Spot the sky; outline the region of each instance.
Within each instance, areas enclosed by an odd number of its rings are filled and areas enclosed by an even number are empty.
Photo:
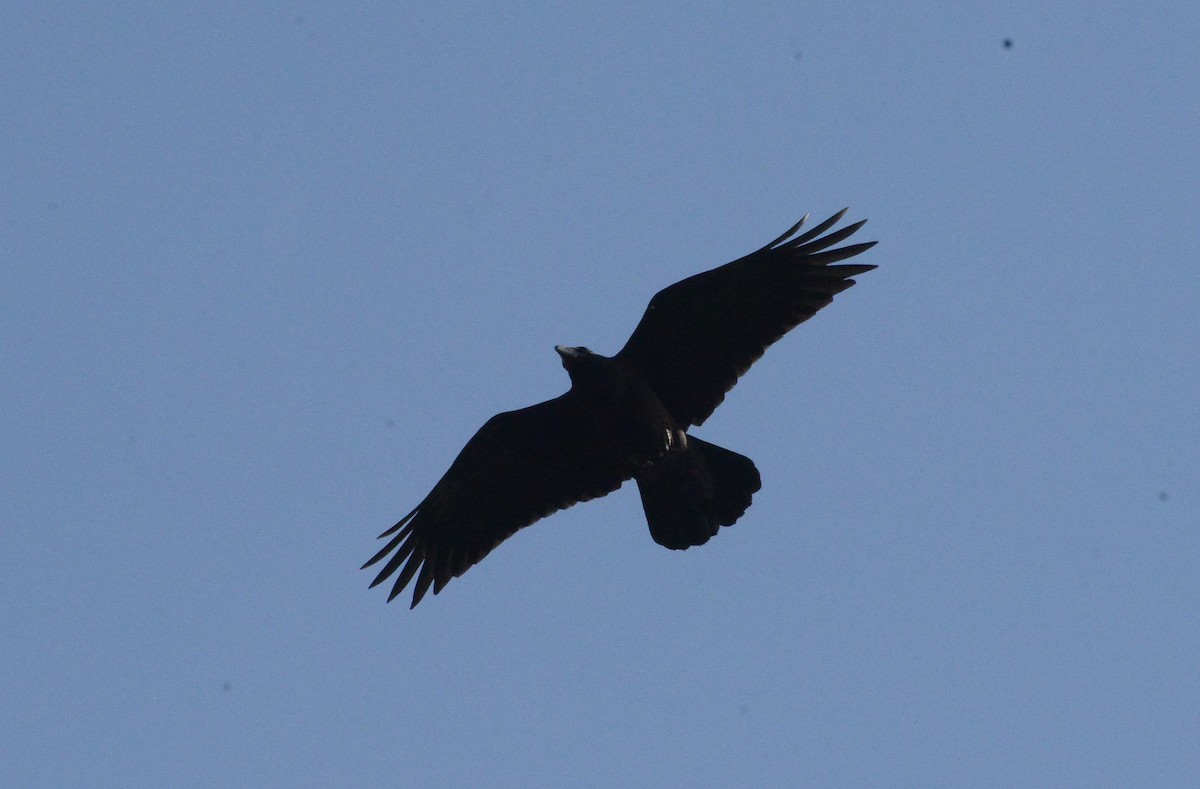
[[[9,786],[1200,786],[1200,264],[1200,9],[1193,3],[1041,3],[359,4],[18,4],[0,27],[0,267],[0,600],[0,783]],[[876,246],[859,259],[880,267],[767,352],[696,435],[754,458],[764,482],[746,516],[701,548],[670,552],[651,541],[633,485],[526,528],[414,611],[367,587],[377,535],[418,503],[486,418],[566,391],[555,343],[616,352],[657,289],[760,247],[809,211],[817,221],[846,206]]]

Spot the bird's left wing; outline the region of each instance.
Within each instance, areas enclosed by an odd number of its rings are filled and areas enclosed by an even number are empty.
[[[632,475],[633,467],[610,454],[569,391],[556,399],[491,417],[469,441],[434,488],[416,508],[379,537],[392,539],[362,567],[366,568],[390,556],[370,586],[375,587],[400,570],[389,596],[389,602],[416,577],[411,607],[415,608],[432,584],[434,595],[452,578],[462,574],[513,533],[558,510],[611,493]]]
[[[854,284],[852,277],[876,267],[856,264],[833,265],[870,249],[874,241],[835,247],[863,226],[861,221],[827,233],[845,215],[845,209],[805,233],[797,235],[805,218],[762,249],[723,266],[682,280],[656,293],[625,347],[614,358],[638,372],[653,388],[673,418],[682,426],[702,425],[736,382],[773,342],[831,302],[834,296]]]

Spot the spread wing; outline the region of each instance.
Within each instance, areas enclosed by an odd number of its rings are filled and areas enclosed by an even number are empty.
[[[863,226],[864,220],[822,236],[845,215],[847,208],[802,235],[796,235],[806,218],[768,245],[736,261],[677,282],[656,294],[617,359],[649,381],[676,422],[683,426],[702,424],[723,400],[726,393],[771,344],[833,300],[833,296],[855,284],[852,277],[875,268],[871,265],[832,265],[869,249],[876,242],[862,243],[831,249]]]
[[[539,404],[494,416],[469,440],[440,481],[416,508],[379,537],[392,539],[362,567],[366,568],[390,556],[370,586],[375,587],[400,570],[389,596],[389,602],[416,576],[411,608],[417,605],[432,583],[434,595],[453,577],[458,577],[515,532],[554,512],[615,491],[634,470],[611,455],[569,392],[559,397]]]

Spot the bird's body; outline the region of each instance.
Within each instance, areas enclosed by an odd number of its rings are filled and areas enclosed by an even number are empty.
[[[470,440],[435,487],[417,507],[382,536],[391,539],[364,567],[388,558],[371,585],[382,583],[399,570],[389,601],[414,579],[413,608],[431,587],[436,594],[514,532],[555,511],[611,492],[630,479],[636,479],[652,537],[667,548],[680,549],[701,544],[742,516],[760,486],[760,475],[750,459],[687,434],[690,428],[703,423],[749,366],[777,339],[831,301],[835,294],[855,284],[851,277],[875,268],[869,265],[830,265],[868,250],[875,242],[828,249],[857,231],[862,221],[823,236],[846,211],[795,237],[804,219],[769,245],[734,262],[681,281],[656,294],[624,348],[611,358],[581,348],[555,347],[572,381],[570,391],[544,403],[493,416]]]
[[[571,379],[572,391],[580,409],[601,435],[607,436],[606,445],[610,445],[619,453],[619,459],[628,462],[632,468],[642,468],[653,464],[674,447],[679,448],[685,437],[653,390],[642,377],[627,369],[618,360],[593,353],[590,349],[555,346]]]

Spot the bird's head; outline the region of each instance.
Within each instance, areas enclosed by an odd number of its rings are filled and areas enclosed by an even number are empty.
[[[573,391],[585,400],[600,400],[610,402],[618,398],[626,383],[626,374],[614,359],[596,353],[585,347],[574,347],[556,346],[555,350],[560,356],[571,381]]]
[[[572,365],[595,355],[591,350],[585,347],[571,347],[560,345],[556,345],[555,350],[561,357],[565,368],[570,369]]]
[[[590,367],[594,366],[594,362],[603,358],[596,354],[586,347],[572,347],[556,345],[555,350],[561,357],[563,366],[574,381],[577,374]]]

